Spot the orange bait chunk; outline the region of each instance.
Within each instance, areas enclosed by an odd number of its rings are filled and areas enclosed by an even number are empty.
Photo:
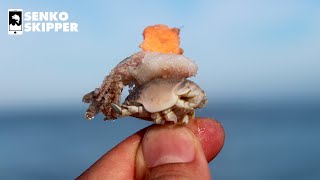
[[[179,35],[180,29],[176,28],[169,28],[169,27],[165,25],[159,24],[160,25],[149,26],[145,28],[143,34],[144,40],[140,46],[144,52],[145,51],[167,53],[182,54],[184,50],[180,48],[180,39]]]

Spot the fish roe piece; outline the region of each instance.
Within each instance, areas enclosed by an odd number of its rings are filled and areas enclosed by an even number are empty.
[[[178,28],[170,28],[166,25],[158,24],[159,25],[149,26],[144,29],[143,35],[144,39],[140,47],[144,51],[158,52],[168,54],[166,53],[182,54],[184,50],[180,48],[180,36],[179,38],[180,29]]]

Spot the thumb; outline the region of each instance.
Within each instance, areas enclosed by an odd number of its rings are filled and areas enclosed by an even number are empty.
[[[190,129],[185,126],[167,125],[162,125],[160,126],[151,126],[146,133],[137,151],[136,160],[136,178],[139,179],[210,179],[208,164],[200,143]]]

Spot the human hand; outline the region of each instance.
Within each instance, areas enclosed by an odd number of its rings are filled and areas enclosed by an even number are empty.
[[[220,123],[214,120],[205,118],[196,118],[188,122],[187,126],[171,125],[152,125],[143,129],[129,137],[109,151],[88,169],[80,175],[77,179],[81,180],[88,179],[165,179],[210,179],[210,173],[208,163],[221,151],[224,141],[224,131]]]

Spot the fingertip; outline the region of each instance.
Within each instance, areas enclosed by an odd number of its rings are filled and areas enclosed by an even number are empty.
[[[189,121],[187,126],[190,128],[199,140],[202,146],[205,155],[208,162],[209,162],[215,157],[216,157],[221,150],[224,144],[225,135],[224,130],[220,122],[214,119],[210,118],[197,117]]]
[[[156,125],[149,128],[143,138],[141,146],[137,152],[136,171],[136,178],[139,179],[210,179],[210,174],[207,161],[203,151],[202,146],[199,140],[191,130],[191,129],[185,126],[171,125]]]

